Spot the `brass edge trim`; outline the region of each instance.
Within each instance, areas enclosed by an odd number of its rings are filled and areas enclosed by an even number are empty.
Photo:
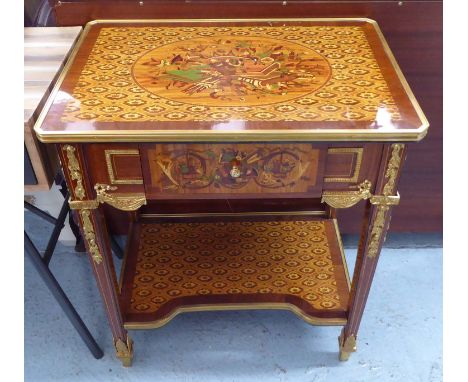
[[[372,24],[381,42],[385,52],[391,63],[402,85],[422,124],[418,129],[421,133],[421,137],[419,140],[425,137],[427,134],[429,126],[430,125],[425,115],[413,93],[388,44],[385,37],[382,32],[377,22],[371,19],[367,19],[368,23]]]
[[[341,254],[342,262],[344,267],[346,279],[347,280],[348,292],[351,290],[351,283],[346,259],[343,245],[340,232],[338,225],[337,219],[336,218],[332,219],[335,228],[336,236],[339,246]]]
[[[40,136],[41,132],[44,133],[41,128],[43,121],[49,110],[54,100],[56,95],[60,88],[62,83],[72,64],[83,41],[87,35],[91,25],[88,26],[89,22],[81,32],[79,38],[76,40],[71,52],[68,56],[67,60],[61,71],[59,76],[56,81],[52,90],[51,90],[47,100],[34,124],[34,130],[39,140],[41,140]]]
[[[176,213],[172,214],[168,213],[163,213],[159,214],[157,213],[144,213],[140,214],[140,218],[186,218],[209,217],[233,217],[256,216],[283,216],[287,215],[298,216],[326,216],[326,211],[281,211],[279,212],[249,212],[227,213]]]
[[[246,142],[256,141],[261,142],[318,141],[340,141],[344,142],[359,141],[391,142],[398,141],[407,142],[420,141],[427,133],[422,134],[418,129],[407,129],[394,133],[364,129],[338,129],[328,132],[321,130],[246,130],[233,132],[220,130],[212,131],[180,130],[175,131],[147,130],[136,133],[132,130],[80,131],[69,132],[65,134],[52,131],[43,131],[38,128],[36,134],[41,142],[46,143],[99,142],[151,142],[155,141],[162,142],[223,142],[227,141]]]
[[[326,318],[312,317],[307,315],[294,305],[286,303],[241,303],[237,304],[234,303],[230,304],[208,304],[180,307],[178,308],[165,318],[151,322],[128,322],[124,323],[124,329],[154,329],[162,327],[179,314],[183,313],[207,311],[220,311],[243,310],[288,310],[295,314],[311,325],[335,325],[337,326],[346,325],[348,319],[330,318]]]
[[[116,179],[115,175],[114,170],[112,155],[135,155],[139,156],[139,150],[135,150],[123,149],[122,150],[116,149],[110,150],[105,150],[105,157],[109,178],[111,184],[143,184],[143,179],[140,180],[136,179]]]
[[[306,141],[310,140],[319,141],[333,140],[338,141],[419,141],[426,136],[429,124],[423,112],[414,96],[386,41],[376,21],[368,18],[274,18],[270,19],[152,19],[93,20],[87,23],[75,44],[51,92],[34,125],[34,130],[39,140],[44,143],[62,142],[147,142],[157,140],[161,142],[184,142],[188,141],[197,142],[220,142],[224,140],[235,140],[240,142],[254,140],[269,142],[295,140]],[[366,129],[348,129],[334,130],[328,133],[321,131],[303,131],[293,130],[280,132],[267,130],[260,132],[255,131],[225,132],[202,132],[194,130],[181,130],[170,134],[160,131],[148,131],[136,133],[130,130],[115,130],[84,132],[80,131],[61,133],[50,131],[42,131],[41,126],[82,43],[92,25],[111,23],[146,23],[150,22],[171,23],[232,22],[273,22],[279,22],[283,21],[290,22],[331,21],[362,21],[372,24],[394,69],[419,117],[423,123],[418,129],[406,129],[400,132],[394,133],[379,131],[370,131]]]
[[[362,162],[363,150],[362,146],[361,148],[329,148],[327,154],[348,153],[354,153],[357,155],[353,175],[350,177],[325,177],[324,180],[326,182],[335,182],[356,183],[359,178]]]
[[[116,20],[110,19],[97,19],[88,22],[85,27],[89,25],[104,24],[114,24],[134,23],[138,24],[155,22],[171,24],[174,23],[195,23],[218,22],[230,22],[234,23],[239,22],[279,22],[283,21],[290,22],[296,22],[307,21],[305,22],[316,21],[332,22],[339,21],[361,21],[373,24],[377,22],[372,19],[364,17],[331,17],[329,18],[246,18],[232,19],[228,18],[226,19],[222,18],[204,19],[120,19]]]

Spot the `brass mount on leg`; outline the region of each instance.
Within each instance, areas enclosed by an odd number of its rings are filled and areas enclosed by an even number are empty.
[[[346,361],[349,359],[350,355],[352,352],[356,352],[357,349],[356,344],[356,336],[352,334],[345,339],[344,338],[344,330],[343,330],[338,338],[339,344],[339,357],[340,361]]]
[[[92,200],[70,200],[69,203],[71,209],[96,209],[100,203],[106,203],[118,209],[125,211],[134,211],[146,204],[146,198],[144,193],[116,193],[110,194],[106,191],[112,191],[117,190],[117,187],[99,183],[94,186],[96,193],[96,199]]]
[[[348,208],[355,205],[360,201],[369,199],[370,203],[374,205],[382,205],[386,206],[397,205],[399,204],[400,197],[398,193],[395,195],[374,195],[370,192],[372,185],[368,179],[356,186],[358,190],[350,191],[323,191],[321,203],[325,203],[334,208]]]
[[[123,366],[125,367],[129,367],[132,365],[133,353],[133,341],[129,335],[127,335],[127,341],[126,343],[120,339],[120,338],[115,341],[116,355],[121,361]]]

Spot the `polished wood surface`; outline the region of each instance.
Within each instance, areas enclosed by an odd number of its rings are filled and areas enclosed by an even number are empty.
[[[383,40],[375,21],[363,19],[324,19],[305,21],[250,21],[170,22],[161,21],[129,22],[96,22],[87,25],[76,56],[52,95],[50,107],[44,112],[36,126],[38,137],[44,141],[82,141],[91,138],[100,141],[212,141],[235,140],[248,141],[321,140],[419,140],[426,135],[428,124]]]
[[[394,213],[391,230],[402,232],[442,232],[442,138],[443,134],[442,111],[442,1],[313,1],[307,0],[285,1],[249,1],[223,0],[219,1],[201,0],[188,2],[184,0],[147,0],[142,3],[131,1],[104,1],[70,0],[66,2],[55,0],[50,0],[58,25],[84,25],[93,19],[152,18],[184,19],[189,18],[240,18],[265,17],[269,18],[288,17],[368,17],[378,22],[402,70],[431,124],[427,137],[417,145],[411,145],[408,149],[409,160],[400,182],[400,193],[405,196],[402,200],[401,205]],[[341,211],[340,218],[342,232],[357,233],[355,221],[363,215],[363,209]]]
[[[187,309],[192,311],[216,309],[216,305],[229,305],[233,309],[237,307],[290,309],[297,312],[309,322],[322,323],[345,323],[349,289],[342,253],[334,223],[328,219],[304,219],[291,217],[287,220],[279,220],[270,215],[269,220],[222,222],[183,222],[161,223],[144,219],[133,227],[122,284],[122,303],[125,314],[125,327],[132,328],[160,327],[178,312]]]
[[[38,141],[33,129],[34,124],[42,108],[69,53],[81,31],[82,27],[40,28],[24,28],[24,142],[34,174],[35,182],[31,177],[31,183],[25,182],[25,191],[29,192],[49,189],[59,167],[57,156],[53,147],[46,147]]]

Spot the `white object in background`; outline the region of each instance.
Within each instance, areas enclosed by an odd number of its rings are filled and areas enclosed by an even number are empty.
[[[49,191],[28,192],[27,196],[33,197],[28,201],[36,207],[42,210],[47,212],[54,217],[58,217],[59,213],[64,201],[64,197],[59,190],[59,186],[53,184]],[[65,225],[61,232],[59,237],[59,241],[64,245],[69,246],[74,246],[76,241],[75,237],[69,225],[68,218],[65,221]],[[53,228],[52,224],[48,223],[44,220],[45,224],[50,224],[51,231]]]

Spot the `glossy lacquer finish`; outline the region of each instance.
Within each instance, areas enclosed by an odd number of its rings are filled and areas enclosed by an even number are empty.
[[[193,21],[96,21],[88,24],[68,68],[63,74],[44,112],[35,127],[40,139],[46,142],[99,141],[221,141],[226,140],[249,141],[322,140],[420,140],[426,133],[428,124],[395,62],[375,22],[367,19],[312,19],[308,20]]]

